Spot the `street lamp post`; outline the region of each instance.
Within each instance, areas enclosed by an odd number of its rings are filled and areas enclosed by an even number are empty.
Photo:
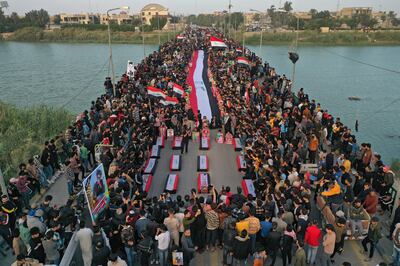
[[[261,57],[262,46],[263,40],[263,34],[261,26],[260,27],[260,37],[259,52],[259,56]],[[260,14],[261,16],[262,12],[261,11],[253,9],[250,9],[250,11],[256,12]]]
[[[145,59],[146,56],[145,40],[144,27],[144,20],[143,13],[141,18],[142,34],[142,39],[143,53]]]
[[[111,65],[112,73],[112,78],[111,76],[113,88],[113,92],[114,98],[116,94],[115,81],[115,71],[113,61],[112,53],[111,38],[110,21],[110,17],[109,12],[117,10],[129,10],[129,7],[125,6],[122,7],[114,8],[107,10],[106,15],[107,13],[108,27],[108,34],[109,52],[109,65]]]
[[[232,6],[231,4],[231,0],[229,0],[228,13],[228,37],[231,38],[231,10]]]
[[[160,30],[160,25],[159,16],[157,13],[157,23],[158,35],[158,39],[159,47],[161,45]]]

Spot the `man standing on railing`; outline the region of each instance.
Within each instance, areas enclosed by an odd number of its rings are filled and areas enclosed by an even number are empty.
[[[42,152],[40,161],[43,166],[43,170],[46,176],[46,178],[50,178],[53,174],[53,170],[51,165],[50,162],[50,151],[48,147],[49,146],[49,142],[47,140],[44,145],[44,148]]]

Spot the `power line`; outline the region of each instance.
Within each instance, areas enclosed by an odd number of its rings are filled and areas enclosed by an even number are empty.
[[[84,87],[75,95],[61,106],[61,108],[64,108],[66,106],[80,95],[87,89],[91,86],[94,81],[98,78],[97,75],[101,72],[102,72],[104,68],[107,64],[108,63],[108,59],[107,59],[99,71],[98,71],[93,75],[93,79],[89,81],[87,86]]]
[[[397,74],[400,74],[400,71],[395,70],[380,66],[361,61],[357,59],[342,55],[327,49],[324,50],[329,53],[348,60],[354,62],[364,65],[368,66],[385,71]],[[363,121],[364,123],[374,117],[378,114],[381,113],[390,106],[400,101],[400,97],[397,97],[389,103],[381,107],[376,110]]]
[[[365,65],[378,69],[397,74],[400,74],[400,71],[391,69],[384,67],[376,65],[361,61],[357,59],[342,55],[327,49],[325,49],[328,53],[344,58],[350,61],[352,61],[360,64]]]

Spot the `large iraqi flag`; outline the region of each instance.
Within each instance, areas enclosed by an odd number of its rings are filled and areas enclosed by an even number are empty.
[[[212,36],[211,35],[210,40],[211,46],[214,47],[226,48],[227,46],[225,42],[222,39]]]
[[[147,89],[148,95],[156,97],[163,98],[165,99],[166,98],[166,94],[160,89],[150,86],[148,86]]]
[[[192,87],[189,97],[191,106],[196,118],[200,111],[202,117],[206,116],[210,122],[213,116],[219,119],[220,113],[217,100],[213,93],[212,86],[208,77],[208,55],[202,50],[196,50],[193,55],[192,64],[189,70],[189,74],[187,80],[188,85]]]

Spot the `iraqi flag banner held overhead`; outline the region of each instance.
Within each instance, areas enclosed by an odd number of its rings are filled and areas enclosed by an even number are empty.
[[[245,57],[238,57],[237,59],[237,63],[239,64],[243,64],[249,66],[250,66],[250,61]]]
[[[166,99],[165,98],[167,97],[165,93],[160,89],[150,86],[148,86],[147,89],[148,95],[155,97],[162,98]]]
[[[173,88],[173,92],[175,92],[175,93],[180,95],[180,96],[184,95],[184,89],[179,85],[175,83],[174,82]]]
[[[256,196],[254,184],[252,180],[250,179],[243,179],[242,182],[242,186],[244,194],[246,197],[250,194],[255,197]]]
[[[179,100],[177,98],[173,97],[166,96],[165,100],[162,100],[159,102],[165,106],[170,105],[175,105],[179,103]]]
[[[222,48],[226,48],[227,46],[223,40],[219,38],[212,36],[210,38],[211,46],[214,47]]]
[[[189,100],[195,116],[197,118],[199,112],[202,117],[206,116],[208,120],[211,121],[212,117],[220,118],[220,111],[218,106],[218,102],[213,92],[212,85],[208,76],[208,54],[203,50],[197,50],[193,52],[193,57],[191,66],[189,69],[189,74],[187,79],[187,83],[192,89],[189,95]]]

